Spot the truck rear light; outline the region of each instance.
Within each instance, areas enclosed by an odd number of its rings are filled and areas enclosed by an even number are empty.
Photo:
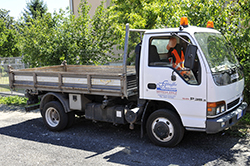
[[[225,101],[222,101],[218,102],[207,102],[207,114],[208,116],[212,116],[217,115],[225,111]]]

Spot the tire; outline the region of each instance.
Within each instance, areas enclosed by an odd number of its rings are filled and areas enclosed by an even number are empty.
[[[42,111],[42,114],[43,120],[48,129],[52,131],[60,131],[66,128],[66,127],[68,123],[68,116],[65,112],[63,107],[60,102],[56,101],[50,101],[52,102],[48,102],[44,107]]]
[[[151,114],[148,119],[147,122],[146,127],[148,136],[151,141],[155,144],[159,146],[169,147],[173,147],[177,145],[182,139],[184,134],[184,128],[178,116],[172,111],[164,109],[159,109]]]

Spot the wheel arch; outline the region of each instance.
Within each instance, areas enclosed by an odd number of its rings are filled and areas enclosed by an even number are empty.
[[[61,103],[64,109],[65,113],[67,113],[71,111],[69,107],[69,101],[67,97],[66,98],[66,94],[56,93],[50,92],[46,94],[42,97],[40,104],[40,111],[43,110],[44,106],[45,106],[45,104],[51,101],[57,101]]]
[[[142,113],[141,126],[141,136],[143,136],[143,135],[146,131],[146,123],[150,115],[157,110],[162,109],[167,109],[174,112],[179,118],[179,119],[182,124],[183,127],[183,122],[181,117],[176,108],[169,102],[165,101],[149,100],[148,100],[144,108],[143,115]]]

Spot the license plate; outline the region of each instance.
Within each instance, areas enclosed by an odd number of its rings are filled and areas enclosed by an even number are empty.
[[[243,110],[242,110],[238,113],[237,118],[237,119],[241,118],[243,114]]]

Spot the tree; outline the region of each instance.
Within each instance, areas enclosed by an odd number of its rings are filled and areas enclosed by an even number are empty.
[[[235,2],[230,2],[230,14],[228,18],[229,18],[230,23],[228,32],[226,34],[227,37],[235,48],[235,51],[238,56],[241,63],[243,67],[245,75],[245,89],[244,91],[245,99],[249,104],[250,102],[250,74],[249,76],[250,70],[250,46],[249,48],[250,42],[250,1],[248,0],[239,0]]]
[[[25,8],[23,14],[25,21],[25,22],[29,22],[30,20],[30,18],[35,19],[38,17],[42,17],[47,11],[48,9],[46,4],[44,4],[43,0],[32,0],[29,2],[27,2],[26,6],[26,10]]]
[[[156,24],[159,13],[159,10],[156,8],[159,6],[159,2],[154,0],[113,0],[111,5],[108,10],[109,14],[113,24],[116,28],[113,33],[115,37],[109,40],[115,40],[118,45],[118,49],[123,49],[125,36],[125,29],[126,23],[129,23],[131,29],[149,29],[156,28]],[[137,45],[140,41],[140,34],[131,32],[130,35],[128,50],[128,58],[133,61],[134,57],[134,55],[130,55],[133,50],[134,50],[136,44]]]
[[[110,18],[110,14],[104,6],[104,5],[103,1],[101,4],[96,10],[92,20],[91,21],[91,25],[90,29],[91,35],[90,39],[91,47],[95,46],[93,50],[92,48],[92,54],[94,59],[91,60],[97,64],[104,64],[108,62],[113,61],[115,60],[113,50],[114,46],[117,44],[116,40],[112,40],[112,39],[116,39],[117,36],[113,33],[116,29],[116,28],[113,24],[113,22],[108,18]]]
[[[9,11],[8,11],[4,9],[0,9],[0,57],[13,57],[20,56],[20,51],[18,47],[18,39],[16,34],[15,25],[13,18],[9,16]]]
[[[4,9],[0,9],[0,18],[3,22],[4,21],[6,29],[7,28],[11,28],[11,25],[15,24],[14,23],[14,21],[13,16],[12,18],[9,14],[10,11]]]
[[[114,28],[112,22],[108,19],[109,17],[107,12],[103,4],[97,8],[96,14],[94,16],[92,20],[88,14],[90,8],[86,1],[83,1],[79,9],[80,13],[77,19],[74,15],[70,15],[62,10],[58,13],[54,13],[53,17],[50,13],[43,14],[43,17],[38,17],[27,23],[27,25],[20,28],[21,32],[20,34],[22,41],[20,41],[23,55],[24,62],[29,63],[31,67],[54,65],[60,64],[63,60],[67,60],[67,64],[104,64],[114,59],[111,55],[113,54],[112,47],[115,43],[109,38],[112,36],[112,32]]]

